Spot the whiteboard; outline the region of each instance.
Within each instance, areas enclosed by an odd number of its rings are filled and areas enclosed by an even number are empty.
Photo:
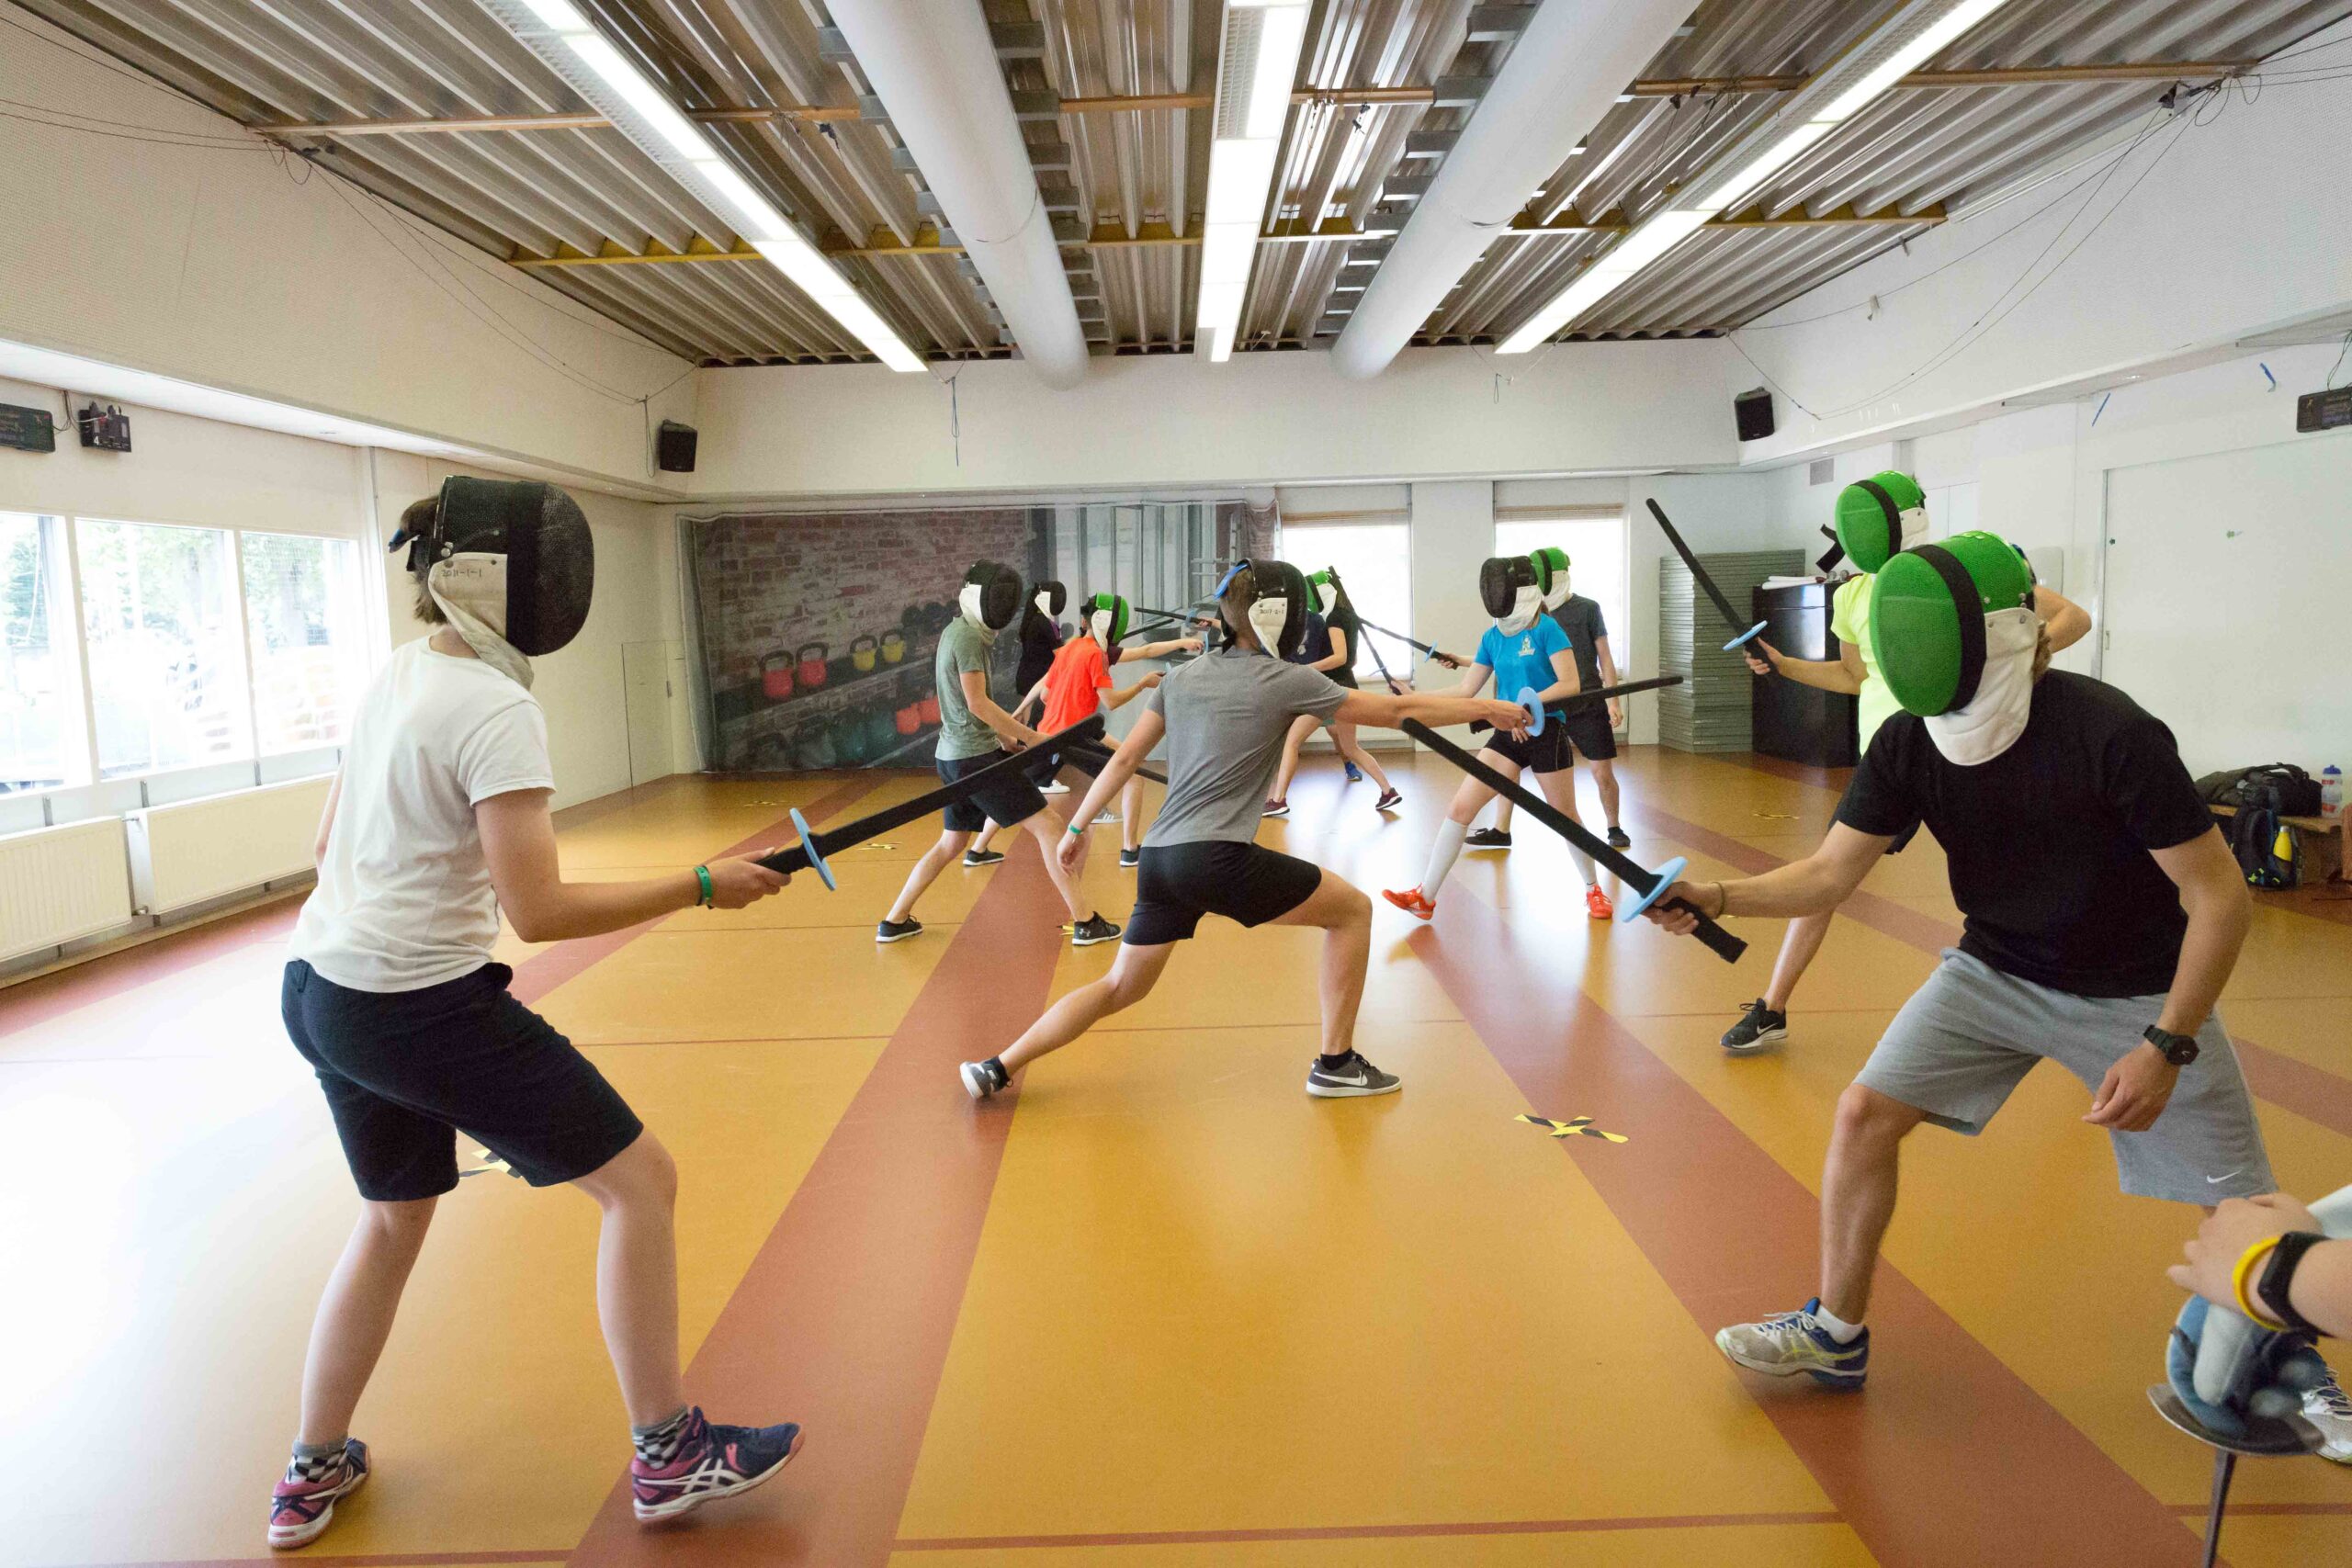
[[[2276,761],[2297,761],[2315,774],[2328,762],[2352,772],[2352,677],[2347,677],[2346,630],[2352,616],[2352,434],[2331,435],[2109,470],[2106,477],[2103,676],[2171,727],[2192,774]]]

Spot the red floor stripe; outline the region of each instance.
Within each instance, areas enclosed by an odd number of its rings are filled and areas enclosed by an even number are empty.
[[[596,964],[616,953],[668,919],[664,916],[612,932],[553,944],[516,965],[509,994],[527,1005],[534,1004]],[[853,775],[806,807],[802,815],[813,826],[820,826],[844,811],[886,781],[890,774],[876,773]],[[788,845],[795,838],[788,818],[781,818],[711,858],[727,858]]]
[[[293,1557],[283,1553],[266,1557],[174,1560],[113,1564],[107,1568],[257,1568],[261,1565],[298,1562],[308,1568],[443,1568],[447,1565],[496,1564],[523,1564],[562,1562],[566,1554],[562,1549],[544,1551],[490,1551],[443,1552],[352,1554],[319,1554],[306,1551]]]
[[[2347,1136],[2352,1136],[2352,1081],[2261,1045],[2232,1031],[2231,1039],[2250,1088],[2257,1097]],[[1959,943],[1959,927],[1869,892],[1856,891],[1840,908],[1841,914],[1934,956]],[[1664,811],[1636,807],[1632,813],[1644,827],[1755,875],[1785,864],[1780,857]]]
[[[1250,1529],[1061,1535],[900,1539],[894,1545],[900,1551],[1054,1549],[1503,1536],[1766,1526],[1809,1526],[1839,1523],[1835,1512],[1785,1512],[1675,1517],[1643,1517],[1509,1521]]]
[[[974,1108],[956,1086],[956,1064],[994,1053],[1033,1021],[1045,1006],[1060,948],[1061,903],[1025,838],[994,875],[789,1201],[689,1369],[688,1390],[721,1420],[799,1420],[808,1428],[808,1448],[783,1479],[754,1496],[697,1515],[688,1529],[643,1529],[631,1519],[626,1485],[616,1487],[571,1560],[572,1564],[808,1564],[844,1568],[883,1563],[890,1552],[1012,1122],[1010,1103]]]
[[[280,939],[290,931],[306,895],[295,893],[280,898],[0,989],[0,1034],[22,1030],[178,973],[259,942]]]
[[[1748,1379],[1753,1395],[1864,1544],[1886,1568],[1979,1568],[1991,1562],[2160,1563],[2194,1561],[2180,1521],[1896,1269],[1882,1262],[1871,1318],[1881,1359],[1867,1393],[1849,1394]],[[1510,921],[1464,889],[1449,898],[1436,926],[1414,931],[1409,940],[1539,1114],[1593,1114],[1633,1142],[1566,1151],[1702,1328],[1794,1307],[1815,1292],[1819,1211],[1815,1197],[1591,999],[1560,962],[1541,917],[1515,908]]]

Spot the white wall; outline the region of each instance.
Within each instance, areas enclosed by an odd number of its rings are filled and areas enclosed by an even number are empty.
[[[700,374],[697,497],[906,495],[911,493],[1476,478],[1732,463],[1737,455],[1719,342],[1566,344],[1513,362],[1471,348],[1410,351],[1369,383],[1340,378],[1321,352],[1246,355],[1219,366],[1189,355],[1097,358],[1080,388],[1056,393],[1017,362],[969,363],[954,374],[955,391],[941,380],[867,366],[712,369]]]
[[[1981,409],[2007,397],[2121,372],[2341,308],[2352,292],[2352,203],[2330,196],[2320,149],[2335,146],[2352,99],[2352,80],[2271,85],[2250,103],[2236,95],[2202,111],[2211,123],[2160,130],[2130,157],[2071,228],[2037,271],[2028,271],[2087,192],[2085,186],[1997,243],[1986,243],[2094,171],[2079,172],[1944,225],[1787,304],[1737,334],[1740,344],[1780,384],[1775,436],[1742,446],[1743,461],[1766,463],[1827,444],[1847,444]],[[1928,370],[1982,315],[2007,310],[1979,340]],[[1757,385],[1757,369],[1735,355],[1727,364],[1727,390]],[[2321,37],[2352,38],[2351,21]]]
[[[323,174],[293,163],[290,175],[257,138],[242,146],[187,148],[62,130],[17,118],[0,146],[0,336],[454,442],[474,451],[550,465],[577,476],[646,481],[648,412],[634,400],[679,378],[689,366],[480,253],[435,231],[401,242],[451,268],[540,347],[614,391],[609,395],[578,385],[489,328],[454,292],[360,216],[388,230],[405,220]],[[232,121],[62,49],[12,30],[0,52],[0,97],[109,121],[216,136],[243,136]],[[653,402],[650,416],[694,420],[692,376]],[[13,15],[21,29],[61,38],[28,14]]]

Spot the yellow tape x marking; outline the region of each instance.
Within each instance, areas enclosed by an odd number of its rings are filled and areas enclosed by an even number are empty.
[[[1530,1114],[1521,1114],[1513,1120],[1545,1130],[1551,1137],[1586,1136],[1602,1139],[1615,1144],[1624,1144],[1630,1140],[1623,1135],[1600,1129],[1593,1125],[1590,1117],[1579,1117],[1562,1122]]]

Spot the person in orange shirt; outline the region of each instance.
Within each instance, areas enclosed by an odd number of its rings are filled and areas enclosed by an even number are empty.
[[[1127,687],[1115,687],[1109,674],[1109,652],[1125,633],[1132,608],[1123,596],[1098,592],[1081,604],[1077,634],[1059,649],[1042,683],[1045,694],[1044,731],[1049,735],[1100,713],[1106,715],[1160,684],[1163,676],[1156,671]],[[1141,779],[1130,776],[1121,795],[1119,816],[1123,840],[1119,864],[1131,870],[1139,864],[1142,826],[1139,818]],[[1073,767],[1091,777],[1100,775],[1108,760],[1096,753],[1072,752],[1057,754],[1055,764]]]

